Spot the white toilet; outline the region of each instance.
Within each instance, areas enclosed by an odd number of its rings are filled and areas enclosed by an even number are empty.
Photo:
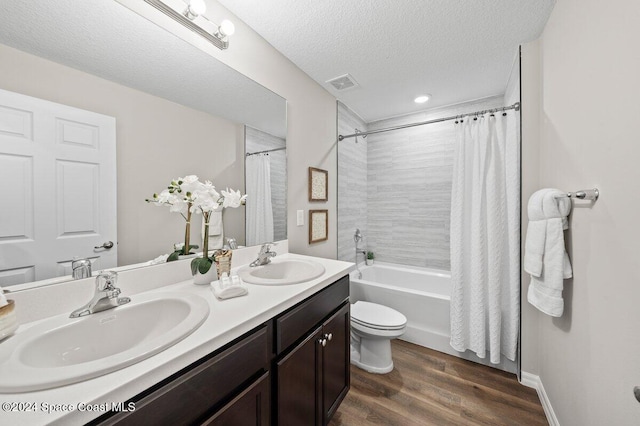
[[[406,317],[398,311],[382,305],[362,301],[358,301],[351,305],[351,363],[362,369],[372,373],[383,374],[393,371],[393,364],[390,340],[399,337],[404,334],[407,321]]]

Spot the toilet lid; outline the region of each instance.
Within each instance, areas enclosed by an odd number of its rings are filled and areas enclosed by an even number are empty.
[[[404,327],[406,324],[407,320],[405,316],[399,312],[391,308],[381,305],[373,303],[361,301],[357,301],[355,304],[351,305],[351,320],[363,325],[378,329],[396,329]]]

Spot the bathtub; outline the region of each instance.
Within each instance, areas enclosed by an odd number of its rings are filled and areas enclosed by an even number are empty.
[[[451,290],[450,283],[451,279],[448,271],[376,262],[373,266],[359,266],[362,273],[362,279],[358,279],[358,271],[353,271],[350,276],[350,302],[365,301],[381,304],[393,308],[406,316],[407,320],[406,332],[400,339],[459,357],[459,353],[450,347],[450,300]]]
[[[455,350],[450,346],[450,312],[451,276],[449,271],[376,262],[371,266],[359,265],[363,279],[358,279],[358,271],[353,271],[350,275],[350,302],[365,301],[376,303],[390,307],[405,315],[407,319],[406,332],[400,339],[471,361],[513,373],[517,372],[517,364],[503,357],[500,364],[491,364],[488,357],[482,359],[470,351],[462,353]]]

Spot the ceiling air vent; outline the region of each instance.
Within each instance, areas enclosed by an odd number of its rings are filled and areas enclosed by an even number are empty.
[[[352,76],[348,74],[343,75],[330,80],[326,81],[326,83],[331,84],[335,89],[339,91],[343,91],[357,87],[358,87],[358,84]]]

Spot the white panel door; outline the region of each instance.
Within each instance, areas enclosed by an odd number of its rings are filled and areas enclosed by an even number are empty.
[[[71,262],[74,258],[90,258],[96,269],[115,267],[117,263],[116,180],[115,122],[114,118],[11,92],[0,90],[0,179],[3,189],[0,199],[0,286],[7,286],[69,274]],[[111,249],[93,248],[108,241],[115,243]]]

